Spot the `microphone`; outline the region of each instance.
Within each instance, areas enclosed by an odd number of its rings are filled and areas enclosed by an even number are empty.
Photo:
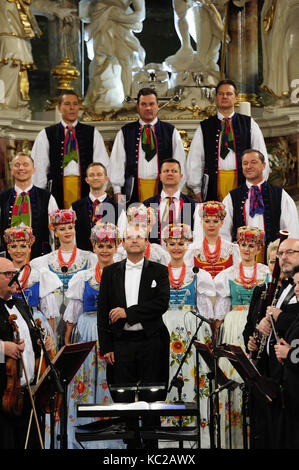
[[[228,382],[227,382],[223,385],[214,390],[211,394],[211,397],[214,394],[218,393],[224,389],[227,388],[231,388],[229,389],[234,390],[239,385],[236,381],[232,380],[228,380]]]
[[[213,323],[212,322],[201,315],[198,312],[191,310],[190,311],[193,315],[197,317],[203,321],[207,322],[209,324]]]
[[[199,314],[197,311],[190,310],[191,313],[203,321],[207,322],[208,324],[212,324],[212,322]],[[199,268],[196,266],[195,265],[192,269],[193,273],[196,274],[199,272]]]
[[[14,284],[17,280],[19,275],[26,265],[26,264],[22,266],[19,271],[17,271],[13,277],[11,279],[8,284],[9,287],[11,287],[13,283]]]

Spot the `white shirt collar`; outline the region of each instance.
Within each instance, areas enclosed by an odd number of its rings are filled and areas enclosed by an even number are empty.
[[[23,192],[28,192],[32,189],[33,185],[32,183],[30,186],[29,186],[25,189],[20,189],[16,184],[14,187],[15,190],[18,196],[20,194]]]
[[[127,257],[126,261],[126,265],[128,265],[132,267],[136,267],[143,266],[144,260],[144,258],[142,258],[139,262],[135,263],[131,262]]]
[[[163,200],[169,197],[169,196],[163,189],[161,192],[161,199]],[[181,200],[180,199],[180,190],[179,190],[175,193],[174,193],[172,197],[175,199]]]
[[[217,110],[217,115],[218,119],[222,121],[224,118],[224,116],[218,111]],[[235,111],[234,111],[227,117],[230,118],[235,114]]]
[[[65,129],[68,125],[69,126],[70,125],[66,123],[61,119],[61,123]],[[75,127],[77,125],[78,121],[77,119],[76,121],[74,121],[71,125],[71,127]]]
[[[139,118],[139,122],[142,126],[143,128],[144,126],[149,124],[153,126],[154,125],[157,123],[158,119],[157,116],[152,122],[148,123],[145,122]]]
[[[246,180],[246,184],[249,189],[253,186],[258,186],[260,188],[262,184],[263,184],[265,180],[263,179],[260,183],[256,184],[251,183]]]
[[[107,193],[106,192],[102,195],[98,197],[95,197],[90,191],[89,196],[89,197],[93,203],[96,200],[100,201],[98,202],[103,202],[106,198],[107,197]]]

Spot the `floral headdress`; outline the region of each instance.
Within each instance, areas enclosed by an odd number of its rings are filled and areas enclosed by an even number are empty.
[[[193,237],[192,233],[191,228],[189,225],[185,224],[170,224],[163,229],[162,234],[162,239],[163,239],[165,243],[169,238],[176,239],[181,239],[187,241],[191,243],[193,241]]]
[[[153,208],[145,206],[144,204],[139,204],[141,205],[137,205],[129,207],[127,211],[127,219],[129,223],[133,222],[137,223],[141,223],[152,224],[154,221],[154,216],[155,212]]]
[[[199,214],[201,218],[206,217],[217,217],[221,219],[222,220],[224,219],[226,215],[226,211],[225,206],[223,203],[216,201],[209,201],[199,204]]]
[[[265,232],[262,230],[256,227],[248,226],[242,226],[237,229],[237,243],[239,244],[243,242],[249,243],[253,242],[258,244],[259,245],[264,245],[265,241]]]
[[[59,209],[58,210],[52,211],[49,215],[49,229],[54,230],[57,225],[68,224],[74,224],[76,219],[76,214],[73,210]]]
[[[8,245],[14,242],[19,241],[24,241],[30,245],[31,247],[35,240],[34,234],[33,236],[32,228],[23,224],[20,224],[20,225],[6,229],[4,232],[4,240]]]
[[[111,223],[103,223],[99,221],[94,226],[91,230],[91,234],[90,239],[93,246],[100,242],[107,241],[113,242],[117,246],[121,243],[121,239],[118,228],[117,226]]]

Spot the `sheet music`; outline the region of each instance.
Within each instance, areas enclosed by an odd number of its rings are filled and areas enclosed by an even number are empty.
[[[144,401],[138,401],[131,403],[115,403],[111,405],[96,405],[98,404],[92,405],[78,405],[78,411],[87,409],[92,412],[97,411],[117,410],[137,410],[141,409],[150,410],[159,410],[163,409],[167,410],[169,409],[171,410],[186,409],[186,404],[164,403],[148,403]]]

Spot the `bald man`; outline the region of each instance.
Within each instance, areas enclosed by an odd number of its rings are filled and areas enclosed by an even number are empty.
[[[40,349],[38,345],[38,334],[31,321],[27,306],[22,299],[12,299],[12,295],[16,290],[17,286],[16,281],[9,285],[17,271],[11,261],[5,258],[0,258],[0,399],[2,403],[4,393],[7,385],[6,364],[9,357],[14,361],[19,360],[22,356],[29,383],[33,383],[34,377],[35,360],[40,354]],[[24,399],[22,414],[18,417],[13,414],[7,414],[0,406],[0,449],[24,449],[25,441],[31,408],[30,407],[29,397],[26,391],[26,381],[24,372],[23,370],[20,380],[20,385],[23,389]],[[16,315],[15,322],[19,331],[20,339],[18,343],[14,342],[13,328],[8,320],[10,315]],[[34,422],[33,426],[34,430],[29,441],[29,448],[40,448],[38,443]]]

